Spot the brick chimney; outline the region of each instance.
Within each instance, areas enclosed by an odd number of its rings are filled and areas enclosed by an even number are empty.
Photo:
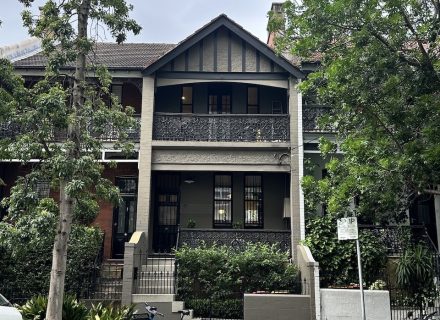
[[[283,3],[284,2],[273,2],[271,6],[271,10],[270,10],[273,15],[278,15],[282,17],[283,17],[282,7]],[[274,32],[270,32],[268,36],[267,44],[272,48],[274,48],[274,43],[276,35],[276,33]]]

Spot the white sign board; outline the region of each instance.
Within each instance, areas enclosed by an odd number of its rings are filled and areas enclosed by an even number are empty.
[[[339,240],[357,240],[358,238],[358,233],[357,218],[355,217],[350,217],[348,218],[342,218],[337,220],[338,241]]]

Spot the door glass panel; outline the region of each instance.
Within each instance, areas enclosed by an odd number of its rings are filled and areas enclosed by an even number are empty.
[[[192,87],[188,86],[184,86],[186,87],[182,87],[182,95],[181,99],[182,107],[182,113],[192,113],[193,105],[193,96]]]
[[[121,234],[125,233],[125,219],[126,207],[126,203],[125,201],[121,201],[119,206],[118,213],[118,218],[117,233],[121,233]]]
[[[177,221],[177,207],[175,206],[159,206],[159,224],[162,225],[175,225]]]
[[[218,113],[217,100],[217,95],[209,95],[209,113],[212,114],[216,114]]]
[[[135,224],[136,204],[136,201],[132,200],[129,203],[128,229],[127,230],[128,233],[132,233],[134,232]]]
[[[221,98],[222,104],[221,109],[223,114],[230,114],[231,112],[231,99],[230,95],[222,95]]]

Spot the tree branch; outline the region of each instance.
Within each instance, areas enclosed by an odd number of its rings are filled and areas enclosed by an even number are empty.
[[[391,45],[385,38],[374,30],[370,29],[369,30],[370,34],[374,37],[379,41],[392,52],[398,54],[399,58],[410,65],[416,67],[421,67],[421,63],[420,62],[416,60],[410,59],[404,55],[398,50]]]
[[[440,190],[428,189],[424,189],[423,192],[427,194],[436,195],[440,195]]]
[[[430,62],[430,58],[417,32],[412,25],[410,20],[406,13],[404,8],[400,8],[400,10],[399,10],[405,22],[405,24],[414,36],[418,45],[419,48],[423,56],[425,57],[426,61],[430,63],[431,67],[432,67],[431,63]]]

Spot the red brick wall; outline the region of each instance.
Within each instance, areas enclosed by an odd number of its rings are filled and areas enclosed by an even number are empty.
[[[113,204],[106,202],[100,202],[100,212],[93,223],[93,225],[99,226],[105,233],[104,252],[104,258],[111,258],[113,213]],[[31,166],[23,166],[17,163],[0,163],[0,177],[5,183],[7,185],[2,187],[2,196],[10,196],[10,189],[14,184],[18,176],[24,175],[31,170]],[[138,172],[137,163],[119,163],[116,168],[112,168],[106,167],[104,171],[103,176],[115,183],[115,178],[119,176],[138,176]],[[59,198],[59,194],[57,190],[51,190],[50,194],[57,202]]]

